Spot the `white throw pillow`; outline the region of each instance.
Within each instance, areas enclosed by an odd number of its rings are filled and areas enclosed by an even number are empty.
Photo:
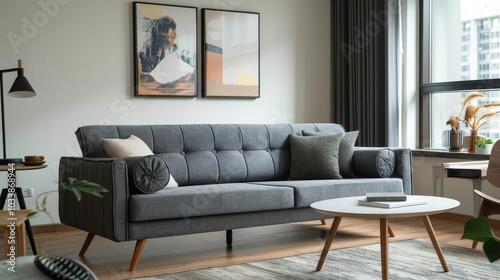
[[[102,140],[104,148],[109,157],[116,158],[121,158],[143,156],[153,155],[153,153],[149,147],[145,144],[143,140],[134,135],[130,135],[127,139],[111,138],[103,138]],[[173,188],[178,187],[178,184],[170,173],[170,179],[165,188]]]
[[[130,135],[127,139],[109,138],[102,138],[104,148],[109,157],[118,158],[153,155],[153,153],[147,145],[139,138],[134,135]]]

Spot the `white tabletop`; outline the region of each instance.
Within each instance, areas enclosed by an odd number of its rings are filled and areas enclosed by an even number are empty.
[[[439,197],[414,195],[414,197],[423,198],[428,200],[427,204],[408,206],[388,209],[370,206],[359,205],[359,201],[366,198],[366,196],[348,197],[335,199],[325,200],[314,203],[310,206],[318,212],[328,215],[346,217],[360,217],[383,218],[409,217],[431,215],[446,212],[459,206],[460,202],[454,199]]]

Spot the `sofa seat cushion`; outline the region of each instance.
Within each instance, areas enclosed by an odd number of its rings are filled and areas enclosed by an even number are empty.
[[[135,194],[130,196],[129,219],[134,222],[177,218],[186,218],[200,216],[272,210],[287,209],[294,208],[294,189],[286,186],[270,186],[242,183],[229,183],[225,184],[215,184],[186,186],[173,189],[166,189],[150,194]]]
[[[295,193],[295,208],[309,207],[312,203],[323,200],[345,197],[356,196],[360,196],[364,195],[368,192],[403,192],[403,184],[401,179],[397,178],[379,178],[375,179],[365,178],[361,179],[357,178],[337,180],[339,179],[322,180],[294,180],[284,181],[262,182],[256,182],[257,185],[293,188]]]

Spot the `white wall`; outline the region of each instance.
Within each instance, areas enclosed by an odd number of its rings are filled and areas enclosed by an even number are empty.
[[[74,133],[78,126],[92,124],[233,123],[330,122],[330,0],[182,0],[160,1],[168,4],[198,7],[200,16],[202,8],[211,8],[259,12],[261,17],[261,99],[206,99],[201,97],[195,98],[133,98],[133,70],[132,1],[116,0],[33,0],[13,1],[1,0],[0,8],[0,69],[15,68],[19,58],[24,60],[25,74],[38,94],[35,98],[26,99],[4,98],[6,107],[7,157],[20,157],[33,154],[45,154],[49,167],[43,170],[18,172],[18,186],[35,188],[35,194],[57,189],[57,176],[58,162],[61,156],[81,155]],[[15,77],[15,73],[6,73],[4,77],[4,90],[8,91]],[[51,213],[57,218],[57,199],[53,194],[49,200]],[[36,224],[51,223],[46,217],[36,217],[31,223]],[[34,207],[34,198],[27,198],[28,209]],[[19,41],[13,43],[8,37],[14,35]],[[6,174],[0,174],[0,181],[6,182]],[[201,15],[197,24],[201,29]]]

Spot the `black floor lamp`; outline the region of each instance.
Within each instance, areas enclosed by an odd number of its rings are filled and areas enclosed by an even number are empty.
[[[0,161],[0,165],[5,165],[11,163],[20,163],[22,160],[22,158],[12,158],[10,159],[6,158],[6,146],[5,123],[4,96],[3,83],[3,73],[12,72],[17,72],[18,75],[13,84],[8,94],[9,96],[21,98],[25,98],[37,96],[35,92],[24,75],[24,71],[22,63],[22,60],[18,60],[18,67],[4,70],[0,70],[0,90],[1,94],[0,98],[2,125],[2,137],[3,153],[3,157]]]

